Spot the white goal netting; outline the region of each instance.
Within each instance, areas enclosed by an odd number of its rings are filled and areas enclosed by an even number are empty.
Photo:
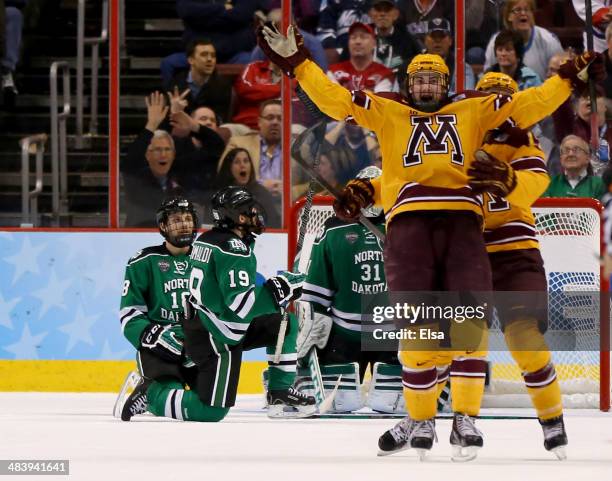
[[[554,350],[552,354],[560,382],[566,407],[604,407],[605,402],[609,407],[609,356],[601,356],[602,338],[600,330],[601,308],[599,294],[601,290],[600,265],[601,216],[596,203],[589,199],[547,199],[539,202],[533,210],[536,220],[536,227],[547,274],[549,293],[549,326],[548,339],[572,333],[572,345],[564,350]],[[525,390],[521,374],[505,346],[498,321],[494,320],[490,335],[490,344],[491,377],[483,405],[493,407],[531,407],[530,402]],[[311,210],[302,251],[297,258],[295,251],[296,238],[301,222],[302,204],[298,203],[294,208],[294,223],[289,242],[290,259],[299,259],[299,269],[306,273],[313,242],[322,229],[326,219],[333,214],[332,199],[328,197],[317,197]]]

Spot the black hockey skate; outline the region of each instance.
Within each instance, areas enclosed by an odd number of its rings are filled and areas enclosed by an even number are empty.
[[[285,390],[270,390],[267,395],[268,411],[267,415],[271,418],[302,418],[311,416],[317,411],[316,402],[314,397],[303,393],[292,387]]]
[[[544,421],[542,420],[539,421],[542,427],[544,436],[544,445],[545,449],[554,453],[559,460],[565,460],[567,457],[565,450],[565,446],[568,444],[568,440],[563,421],[563,416],[559,416],[559,417]]]
[[[450,443],[453,449],[453,453],[451,458],[453,461],[462,462],[470,461],[476,458],[478,449],[483,448],[483,438],[482,434],[475,426],[475,419],[467,415],[459,413],[455,413],[450,438]]]
[[[132,416],[145,413],[147,410],[147,390],[152,381],[151,379],[141,378],[134,390],[127,399],[121,410],[121,417],[122,421],[131,421]]]
[[[379,439],[378,445],[379,449],[378,456],[384,456],[396,453],[411,448],[416,450],[420,460],[424,460],[427,451],[431,449],[434,440],[437,440],[435,429],[435,419],[420,421],[413,420],[410,416],[406,416],[392,428],[384,433]]]

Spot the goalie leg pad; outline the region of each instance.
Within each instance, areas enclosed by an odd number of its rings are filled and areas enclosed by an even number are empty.
[[[364,405],[364,400],[361,391],[361,386],[359,383],[359,365],[356,363],[338,364],[334,364],[321,366],[321,372],[326,396],[330,396],[340,375],[342,378],[331,409],[329,412],[336,413],[341,413],[352,412],[361,409]],[[297,373],[295,385],[296,389],[305,394],[314,395],[314,388],[309,369],[299,367]]]
[[[356,362],[343,364],[332,364],[321,366],[321,370],[326,396],[330,396],[340,375],[342,378],[332,406],[331,412],[341,413],[357,411],[364,406],[364,401],[359,380],[359,364]]]
[[[370,384],[367,403],[370,408],[375,411],[385,413],[391,413],[406,414],[406,411],[403,397],[402,376],[402,366],[377,362],[373,366],[373,375]]]

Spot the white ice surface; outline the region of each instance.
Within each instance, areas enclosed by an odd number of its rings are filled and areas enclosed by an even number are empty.
[[[0,459],[70,459],[70,477],[14,476],[18,480],[70,479],[74,480],[135,481],[168,480],[237,481],[354,481],[365,480],[388,481],[488,481],[521,480],[579,481],[612,479],[612,415],[590,410],[566,412],[566,424],[570,441],[567,461],[561,462],[543,449],[541,429],[536,420],[479,420],[478,425],[485,435],[485,446],[475,461],[464,464],[451,463],[449,443],[450,420],[437,421],[438,441],[426,462],[419,462],[413,452],[407,451],[383,458],[376,457],[378,436],[397,421],[389,419],[268,420],[260,409],[261,397],[243,396],[224,421],[214,424],[180,422],[147,416],[139,416],[127,424],[111,416],[115,396],[107,394],[0,393]],[[14,478],[2,475],[1,481]]]

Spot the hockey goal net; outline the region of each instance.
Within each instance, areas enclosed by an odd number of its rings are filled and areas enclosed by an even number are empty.
[[[549,311],[554,313],[560,310],[572,311],[561,316],[568,325],[554,327],[561,330],[570,330],[575,333],[575,346],[572,350],[556,351],[552,352],[563,395],[564,406],[570,408],[599,408],[605,411],[610,409],[610,392],[609,299],[607,295],[602,295],[608,288],[602,288],[600,254],[602,250],[602,235],[601,204],[591,199],[540,199],[533,208],[538,236],[547,274],[549,293],[564,293],[549,296]],[[496,407],[531,407],[520,371],[511,358],[510,353],[503,349],[503,337],[498,324],[495,320],[490,335],[490,354],[491,375],[483,406]],[[293,266],[297,260],[300,271],[306,272],[313,243],[316,237],[322,230],[325,220],[333,214],[333,197],[315,195],[306,228],[303,246],[300,253],[296,252],[297,242],[305,200],[301,199],[292,207],[292,221],[289,228],[289,266]],[[559,299],[564,299],[564,306],[559,305]]]

